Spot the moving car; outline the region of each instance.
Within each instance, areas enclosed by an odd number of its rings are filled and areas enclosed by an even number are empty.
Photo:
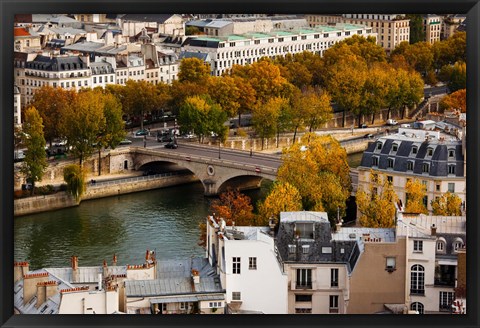
[[[398,124],[398,122],[396,120],[392,119],[388,119],[386,122],[387,125],[389,125],[393,126]]]
[[[177,149],[178,147],[177,143],[176,143],[172,141],[170,142],[164,145],[166,146],[163,147],[170,149]]]
[[[121,143],[118,144],[123,145],[132,144],[132,141],[128,139],[125,139],[119,142]]]
[[[144,136],[148,135],[148,130],[144,129],[142,130],[138,130],[135,132],[135,136]]]

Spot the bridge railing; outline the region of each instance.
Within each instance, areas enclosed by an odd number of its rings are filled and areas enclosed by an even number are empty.
[[[144,181],[164,178],[174,176],[189,174],[192,173],[185,171],[180,171],[176,172],[171,172],[152,175],[134,177],[117,179],[114,180],[89,182],[88,185],[89,188],[98,188],[110,185],[116,185],[126,183],[130,183]]]

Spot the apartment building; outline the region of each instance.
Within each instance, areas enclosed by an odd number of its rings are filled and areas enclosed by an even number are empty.
[[[358,25],[346,24],[338,24],[334,26],[319,26],[315,28],[307,28],[296,30],[276,30],[269,33],[253,33],[238,35],[231,35],[224,37],[201,36],[189,37],[184,43],[183,50],[189,52],[196,52],[210,55],[211,74],[215,76],[220,76],[231,68],[234,64],[241,65],[250,64],[263,57],[274,58],[278,56],[283,56],[289,53],[293,54],[305,51],[310,51],[320,55],[334,44],[356,34],[367,37],[370,36],[376,37],[376,34],[372,32],[372,28]]]
[[[350,295],[350,275],[355,267],[360,254],[360,249],[356,240],[350,239],[332,238],[332,233],[326,212],[281,212],[280,221],[276,240],[279,256],[282,260],[284,269],[288,276],[288,314],[346,314]]]
[[[395,192],[404,205],[408,201],[405,188],[407,180],[417,178],[426,186],[427,194],[424,200],[425,207],[431,211],[431,201],[447,192],[455,193],[464,203],[466,199],[466,181],[465,177],[466,169],[466,156],[464,144],[465,134],[465,128],[456,127],[452,125],[442,124],[445,130],[441,131],[433,131],[439,123],[432,121],[416,122],[417,126],[428,126],[428,129],[399,128],[398,133],[382,136],[369,144],[363,155],[361,163],[358,168],[359,176],[358,185],[359,189],[367,190],[371,182],[370,172],[385,174],[392,183]]]
[[[39,34],[35,32],[31,29],[24,27],[14,27],[14,51],[23,52],[32,52],[41,50],[41,39]]]
[[[431,44],[436,43],[434,42],[440,41],[441,37],[442,23],[443,19],[439,16],[434,14],[430,14],[422,16],[423,22],[423,30],[425,37],[425,41]]]
[[[207,221],[206,244],[207,242],[206,255],[211,266],[215,268],[220,277],[222,285],[225,289],[226,313],[241,314],[257,313],[270,314],[287,314],[287,276],[279,259],[277,250],[274,243],[273,232],[270,227],[244,227],[226,226],[224,219],[218,221],[210,216]]]
[[[404,15],[378,14],[354,14],[332,15],[315,15],[307,14],[305,17],[310,27],[314,27],[324,25],[331,25],[340,23],[349,24],[358,24],[372,28],[372,32],[377,34],[377,44],[381,46],[389,53],[399,44],[404,41],[409,42],[410,28],[409,19],[405,19]]]
[[[20,90],[15,84],[14,87],[14,107],[13,111],[14,115],[14,127],[20,127],[22,126],[21,107],[21,99]]]

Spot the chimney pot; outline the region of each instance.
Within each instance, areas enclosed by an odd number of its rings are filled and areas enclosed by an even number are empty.
[[[432,224],[431,229],[431,235],[434,236],[436,235],[436,232],[437,228],[435,224]]]

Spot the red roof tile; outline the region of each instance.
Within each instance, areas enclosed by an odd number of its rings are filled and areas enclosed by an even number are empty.
[[[18,27],[20,28],[15,28],[14,31],[14,35],[15,37],[26,36],[30,36],[30,33],[24,28],[22,27]]]

